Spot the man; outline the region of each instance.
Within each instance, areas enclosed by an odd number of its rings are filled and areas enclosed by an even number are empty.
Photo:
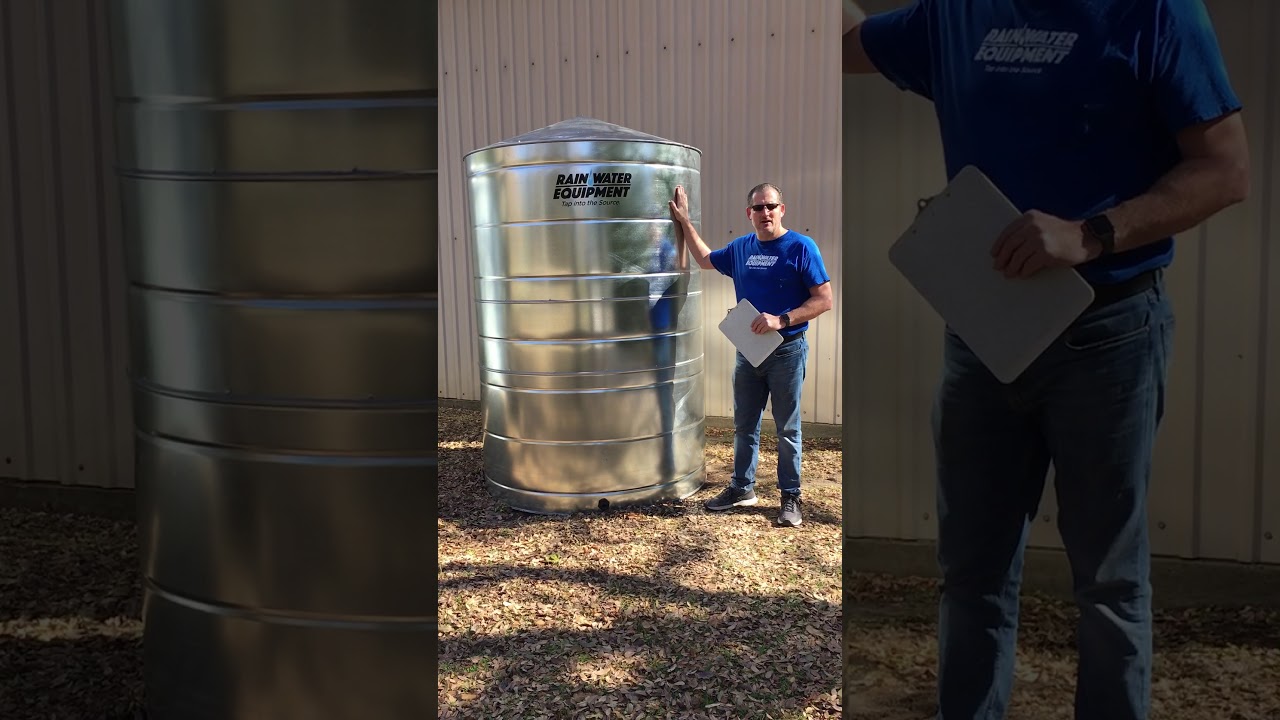
[[[939,622],[939,717],[947,720],[1003,718],[1012,685],[1023,548],[1052,461],[1060,525],[1080,610],[1075,717],[1102,720],[1147,718],[1149,710],[1152,641],[1146,497],[1153,442],[1162,411],[1173,320],[1160,269],[1172,261],[1173,237],[1247,197],[1249,169],[1243,122],[1202,0],[922,0],[870,17],[846,0],[843,66],[845,73],[880,73],[896,85],[934,102],[950,178],[967,164],[980,168],[1025,214],[992,242],[993,269],[1023,279],[1049,267],[1073,266],[1094,286],[1097,300],[1020,378],[1007,387],[997,382],[956,335],[946,331],[942,377],[933,416],[937,468],[938,555],[943,577]]]
[[[815,241],[782,225],[786,209],[780,190],[765,182],[750,190],[746,212],[755,230],[714,251],[705,244],[689,219],[687,195],[678,185],[668,206],[678,234],[702,269],[714,269],[733,279],[738,300],[747,299],[760,313],[750,326],[757,335],[777,330],[783,337],[783,343],[756,368],[738,352],[733,377],[735,441],[733,473],[729,487],[705,504],[708,510],[719,511],[756,504],[755,483],[763,411],[770,396],[778,439],[778,484],[782,497],[777,524],[794,527],[801,525],[801,440],[800,401],[808,348],[805,333],[809,322],[833,307],[830,280]]]

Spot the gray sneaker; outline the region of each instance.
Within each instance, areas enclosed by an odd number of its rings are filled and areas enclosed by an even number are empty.
[[[719,511],[727,510],[733,507],[743,507],[755,505],[758,501],[753,489],[740,489],[730,485],[719,494],[705,503],[706,510]]]
[[[801,511],[801,501],[799,495],[784,494],[782,498],[781,511],[776,522],[780,525],[794,527],[800,526],[802,522]]]

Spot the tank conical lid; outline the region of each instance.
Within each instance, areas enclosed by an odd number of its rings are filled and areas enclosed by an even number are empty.
[[[490,149],[507,146],[541,143],[606,141],[611,142],[645,142],[675,145],[697,150],[690,145],[676,142],[590,117],[575,117],[517,136],[497,142],[472,152],[480,152]]]

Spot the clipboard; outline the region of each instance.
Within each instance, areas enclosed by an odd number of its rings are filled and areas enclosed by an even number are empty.
[[[757,334],[751,330],[751,324],[760,313],[745,297],[726,316],[719,324],[719,329],[745,358],[756,368],[784,341],[782,335],[774,329],[762,334]]]
[[[1029,278],[1008,279],[992,268],[990,249],[1002,231],[1022,214],[979,169],[969,165],[960,171],[941,194],[929,201],[906,232],[889,249],[890,262],[966,344],[1001,383],[1013,383],[1094,300],[1093,288],[1072,268],[1046,269]]]

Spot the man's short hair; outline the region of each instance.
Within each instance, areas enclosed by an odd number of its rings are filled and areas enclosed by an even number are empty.
[[[748,205],[752,204],[754,199],[754,195],[764,191],[767,189],[773,189],[777,194],[779,203],[784,203],[782,191],[774,184],[766,182],[757,185],[750,190],[748,194]]]

